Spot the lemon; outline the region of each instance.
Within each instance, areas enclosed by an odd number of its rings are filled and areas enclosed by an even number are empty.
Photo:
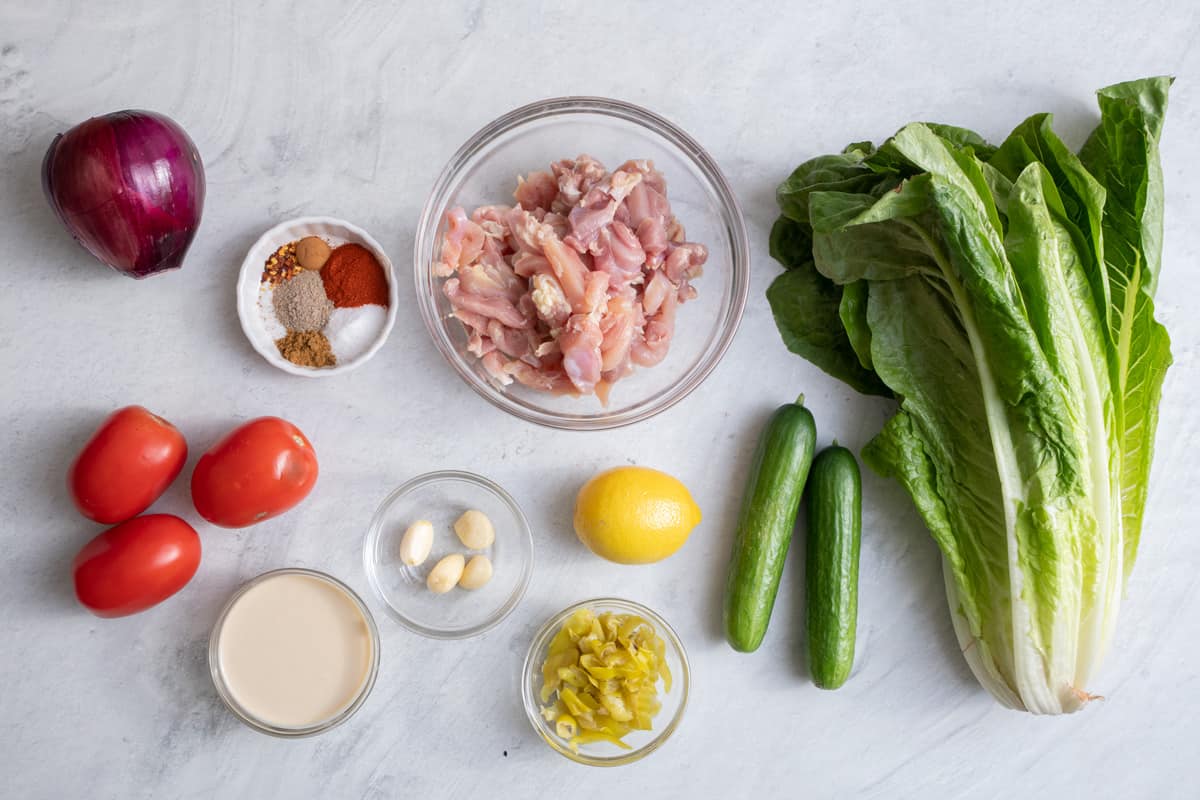
[[[660,471],[643,467],[619,467],[597,474],[581,488],[577,496],[574,518],[574,528],[579,539],[594,553],[613,562],[624,564],[642,564],[656,562],[673,554],[685,543],[691,531],[701,521],[701,511],[684,485],[674,477]]]

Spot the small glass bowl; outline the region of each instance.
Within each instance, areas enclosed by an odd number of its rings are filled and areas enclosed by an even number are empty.
[[[526,518],[514,499],[493,481],[464,471],[439,471],[418,476],[393,491],[380,505],[370,524],[363,546],[364,565],[371,586],[386,606],[390,615],[408,629],[434,639],[468,638],[483,633],[501,622],[521,601],[530,580],[533,561],[532,533]],[[440,596],[427,589],[426,576],[442,557],[457,552],[469,556],[481,552],[493,562],[493,577],[484,587],[474,590],[454,589]],[[453,523],[468,509],[479,509],[493,522],[496,540],[486,551],[467,550],[454,532]],[[431,521],[435,530],[434,546],[425,562],[409,568],[399,560],[399,545],[408,526],[420,519]]]
[[[234,592],[222,610],[210,635],[208,658],[211,676],[217,693],[228,709],[246,725],[260,732],[283,738],[303,738],[323,733],[345,722],[362,706],[375,685],[380,661],[380,636],[370,610],[354,590],[339,580],[323,572],[304,568],[286,568],[266,572],[246,582]],[[325,581],[345,594],[360,611],[367,625],[372,646],[371,661],[366,679],[354,700],[331,718],[309,726],[299,727],[281,727],[259,718],[238,702],[225,679],[220,662],[220,638],[225,620],[237,601],[248,591],[265,580],[285,574],[303,575]]]
[[[661,747],[680,724],[686,708],[690,686],[690,666],[685,650],[677,634],[663,618],[648,608],[632,601],[613,598],[597,598],[572,605],[546,621],[534,637],[526,656],[521,675],[521,694],[527,717],[539,736],[554,750],[574,761],[591,766],[610,767],[635,762]],[[654,729],[649,731],[631,731],[623,740],[633,748],[624,750],[608,742],[597,742],[580,745],[579,752],[574,752],[566,741],[559,737],[550,722],[541,715],[540,691],[543,683],[541,669],[550,643],[567,619],[579,609],[588,609],[598,613],[609,612],[639,615],[651,623],[660,637],[665,641],[668,664],[673,679],[671,692],[660,692],[661,709],[654,719]]]
[[[606,98],[568,97],[540,101],[511,111],[480,130],[460,148],[440,175],[422,212],[415,242],[414,274],[421,315],[439,351],[470,386],[492,404],[524,420],[556,428],[582,430],[615,428],[649,418],[677,403],[698,386],[717,365],[735,335],[747,297],[750,263],[745,224],[736,199],[715,161],[694,139],[666,119],[632,104]],[[470,211],[479,205],[511,203],[517,175],[546,169],[552,161],[588,153],[612,169],[629,159],[651,159],[666,178],[671,208],[685,226],[688,240],[706,244],[710,253],[702,275],[693,282],[699,296],[679,308],[675,335],[665,360],[652,368],[640,368],[614,385],[607,408],[595,397],[556,396],[514,383],[502,387],[467,349],[468,335],[450,307],[433,270],[445,228],[445,211],[459,205]]]

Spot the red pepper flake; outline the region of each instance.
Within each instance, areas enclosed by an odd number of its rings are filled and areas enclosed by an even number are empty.
[[[297,242],[293,241],[281,246],[266,259],[260,283],[273,287],[302,271],[297,259],[296,252]]]

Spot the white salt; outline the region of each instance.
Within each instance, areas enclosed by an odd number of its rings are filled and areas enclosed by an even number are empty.
[[[364,306],[334,309],[323,331],[329,342],[339,365],[353,360],[360,356],[373,344],[380,334],[386,321],[387,309],[378,305],[371,304]]]
[[[265,331],[269,339],[273,342],[285,336],[287,332],[276,316],[273,303],[273,288],[264,286],[260,291],[258,304]]]

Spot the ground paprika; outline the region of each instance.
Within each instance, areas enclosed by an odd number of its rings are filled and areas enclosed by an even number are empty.
[[[348,243],[334,249],[320,271],[327,296],[337,308],[355,307],[371,304],[387,307],[389,303],[389,288],[387,278],[378,260],[368,249],[358,244]]]

